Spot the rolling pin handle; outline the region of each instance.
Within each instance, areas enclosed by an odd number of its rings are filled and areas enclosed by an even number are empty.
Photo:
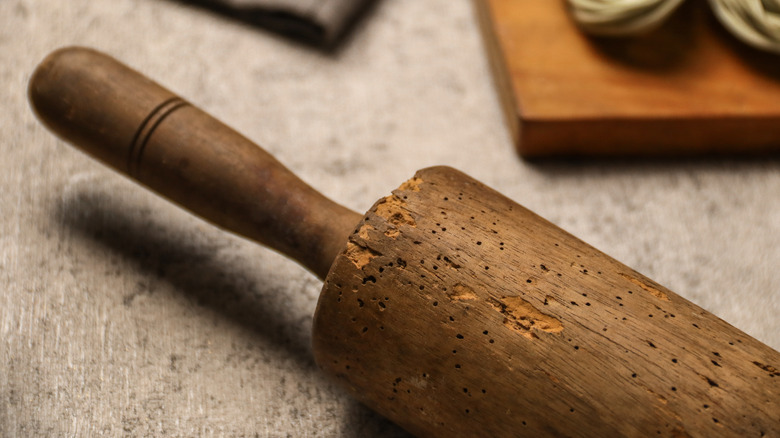
[[[33,109],[44,124],[64,140],[76,146],[95,158],[218,226],[266,245],[295,259],[321,278],[326,276],[334,259],[345,246],[348,235],[360,219],[359,215],[331,201],[303,182],[265,151],[233,130],[166,89],[107,55],[87,48],[71,47],[55,51],[40,64],[29,81],[29,98]]]

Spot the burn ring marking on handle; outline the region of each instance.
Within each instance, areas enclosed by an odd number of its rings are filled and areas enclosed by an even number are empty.
[[[154,108],[141,124],[133,138],[129,151],[127,163],[127,171],[130,176],[134,178],[138,178],[138,173],[142,156],[147,143],[151,136],[164,119],[178,109],[191,104],[178,97],[172,97]]]

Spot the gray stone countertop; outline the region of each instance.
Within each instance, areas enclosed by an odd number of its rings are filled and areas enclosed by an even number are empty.
[[[26,102],[26,84],[35,65],[53,48],[76,44],[101,49],[139,69],[244,133],[327,196],[361,213],[424,166],[443,164],[459,168],[769,345],[780,349],[780,164],[779,160],[654,162],[527,163],[518,158],[508,137],[470,1],[461,0],[388,0],[377,2],[336,51],[326,53],[179,2],[156,0],[0,0],[0,388],[0,436],[139,436],[400,437],[408,435],[350,398],[318,371],[310,355],[311,319],[321,285],[315,277],[278,254],[222,232],[168,204],[52,137],[35,119]]]

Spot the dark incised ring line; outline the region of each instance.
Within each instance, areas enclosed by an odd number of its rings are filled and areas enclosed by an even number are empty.
[[[139,127],[133,138],[129,151],[127,165],[127,171],[130,176],[137,178],[141,160],[144,150],[149,139],[153,133],[163,120],[176,110],[190,104],[179,97],[173,97],[156,106],[144,120]]]

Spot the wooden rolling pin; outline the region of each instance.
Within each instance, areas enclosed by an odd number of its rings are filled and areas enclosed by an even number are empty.
[[[64,140],[222,228],[263,243],[294,258],[325,281],[314,318],[314,353],[318,365],[361,401],[418,436],[445,437],[465,436],[486,437],[543,436],[598,437],[639,436],[759,437],[780,435],[780,354],[708,312],[618,262],[477,181],[449,167],[424,168],[361,216],[328,200],[295,177],[262,149],[205,113],[112,58],[87,48],[66,48],[46,57],[31,79],[29,97],[39,118]]]

